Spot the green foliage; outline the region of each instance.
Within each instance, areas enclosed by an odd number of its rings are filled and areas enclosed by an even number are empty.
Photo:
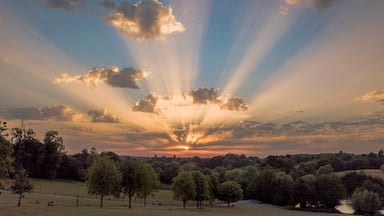
[[[20,206],[21,204],[21,200],[23,196],[23,194],[31,191],[33,187],[28,178],[28,176],[25,169],[21,169],[19,170],[18,170],[14,177],[14,181],[10,188],[12,191],[14,193],[19,195],[18,203],[17,206]]]
[[[314,175],[310,174],[298,178],[294,183],[293,188],[293,193],[292,200],[294,204],[299,203],[301,208],[305,208],[310,205],[316,203],[316,179]]]
[[[100,207],[103,208],[103,199],[105,195],[115,194],[119,191],[121,179],[121,175],[114,162],[106,157],[98,157],[90,168],[87,176],[87,180],[88,192],[91,194],[96,194],[100,195]]]
[[[141,184],[137,192],[137,196],[144,199],[144,207],[146,204],[146,200],[148,196],[152,194],[159,188],[160,188],[160,183],[158,174],[156,173],[151,165],[147,163],[143,163],[142,166],[141,172],[140,183]]]
[[[0,122],[0,178],[10,177],[11,173],[12,175],[14,171],[12,164],[14,161],[14,157],[12,156],[13,152],[13,147],[9,140],[6,139],[6,135],[3,133],[7,130],[7,126],[5,122]]]
[[[272,203],[276,205],[283,206],[287,205],[290,203],[292,191],[293,191],[293,180],[291,176],[286,174],[285,172],[279,172],[276,174],[274,192]]]
[[[316,178],[316,190],[317,195],[318,207],[327,208],[333,208],[337,205],[339,204],[340,199],[344,198],[345,196],[345,191],[343,187],[342,183],[340,179],[337,175],[332,174],[330,175],[321,175]]]
[[[218,190],[217,198],[220,200],[225,201],[228,203],[228,209],[229,207],[230,202],[234,202],[239,200],[243,198],[243,191],[238,183],[233,181],[226,181],[218,186],[217,190]]]
[[[204,200],[208,200],[209,198],[209,186],[208,179],[202,172],[198,171],[192,171],[191,174],[195,184],[196,193],[195,194],[195,199],[197,203],[197,207],[198,209],[201,205],[201,201]]]
[[[218,178],[219,174],[216,172],[212,172],[208,177],[209,193],[209,197],[210,201],[214,201],[217,195],[217,188],[220,183]]]
[[[364,183],[367,184],[366,182],[368,181],[374,183],[372,184],[377,184],[383,188],[384,188],[384,181],[380,178],[371,176],[366,174],[362,172],[350,172],[346,174],[341,178],[341,179],[344,186],[346,190],[347,194],[347,196],[351,196],[356,189],[356,188],[361,187],[362,187]],[[377,192],[380,194],[380,193],[378,190]]]
[[[13,128],[11,131],[11,137],[12,135],[11,141],[13,142],[14,146],[15,165],[15,169],[26,169],[27,173],[32,177],[42,177],[43,166],[44,160],[45,150],[45,146],[40,141],[35,138],[35,132],[31,129],[27,129],[29,130],[18,128]]]
[[[59,136],[57,131],[48,131],[45,136],[44,141],[44,145],[45,149],[44,152],[43,173],[43,177],[50,179],[52,179],[56,177],[56,172],[59,167],[64,148],[63,141],[62,137]]]
[[[121,188],[122,192],[128,196],[129,202],[129,208],[131,208],[131,200],[134,195],[139,191],[142,185],[142,166],[140,162],[132,160],[126,160],[121,163],[121,164],[119,168],[122,175]]]
[[[321,175],[330,174],[332,173],[334,169],[333,168],[330,164],[325,164],[327,165],[324,165],[320,167],[319,168],[316,173],[317,175]]]
[[[381,209],[381,205],[380,201],[379,196],[377,193],[361,188],[359,188],[353,193],[352,198],[352,205],[354,209],[357,213],[364,213],[373,214],[379,210]]]
[[[250,196],[252,198],[268,203],[272,203],[274,194],[275,184],[276,174],[274,170],[270,169],[264,169],[264,170],[260,172],[260,173],[255,180],[248,185],[247,192]]]
[[[190,172],[185,171],[181,171],[177,176],[173,178],[172,183],[172,189],[174,193],[174,198],[178,200],[182,200],[183,202],[183,206],[185,209],[185,205],[188,200],[191,200],[195,198],[196,194],[196,186],[193,178]]]

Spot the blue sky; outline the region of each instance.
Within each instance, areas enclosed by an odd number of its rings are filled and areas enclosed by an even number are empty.
[[[292,0],[258,1],[203,0],[157,1],[57,0],[5,0],[0,2],[0,83],[6,91],[0,92],[0,119],[9,122],[10,127],[18,127],[22,118],[28,127],[34,128],[39,136],[49,129],[58,130],[64,137],[68,151],[75,152],[85,148],[96,147],[101,150],[111,150],[123,154],[151,155],[160,154],[210,155],[229,152],[259,155],[325,151],[330,152],[339,150],[357,152],[378,150],[383,138],[384,64],[382,60],[384,53],[383,1],[333,0]]]

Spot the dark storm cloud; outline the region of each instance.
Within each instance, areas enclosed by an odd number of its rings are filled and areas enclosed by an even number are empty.
[[[109,85],[114,87],[138,89],[137,81],[148,76],[150,74],[143,70],[131,67],[119,69],[120,68],[113,66],[108,67],[101,67],[97,68],[97,67],[93,68],[84,75],[79,75],[71,77],[67,74],[62,74],[59,78],[55,79],[54,83],[71,82],[78,82],[85,83],[94,87],[98,87],[98,82],[104,82]]]
[[[32,120],[36,120],[53,119],[59,121],[70,121],[74,120],[74,117],[78,114],[69,107],[64,105],[57,105],[59,106],[55,106],[40,108],[31,107],[15,108],[8,109],[3,112],[0,113],[4,118],[9,119],[15,119]]]
[[[71,11],[75,10],[78,6],[85,2],[85,0],[44,0],[45,5],[46,5],[51,8],[67,10],[67,11]]]
[[[109,112],[105,109],[103,110],[90,110],[88,113],[88,117],[89,115],[92,119],[92,122],[112,123],[119,123],[119,119],[113,114]]]
[[[111,9],[112,13],[106,17],[106,21],[118,29],[124,34],[133,38],[140,39],[150,39],[161,38],[166,35],[177,32],[183,32],[185,29],[182,23],[178,22],[173,14],[172,8],[163,6],[162,3],[156,0],[146,0],[144,1],[139,1],[134,4],[127,2],[121,2],[119,6],[114,5],[112,1],[103,1],[103,7]]]

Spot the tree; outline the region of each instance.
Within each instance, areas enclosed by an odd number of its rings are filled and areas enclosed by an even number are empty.
[[[17,194],[19,195],[18,202],[17,206],[20,207],[21,203],[21,200],[23,196],[23,194],[31,191],[33,187],[31,183],[29,181],[28,176],[25,169],[22,169],[18,170],[14,177],[14,181],[12,185],[10,187],[13,193]]]
[[[11,131],[11,141],[13,144],[14,150],[15,164],[14,162],[15,169],[25,169],[29,176],[34,177],[41,178],[42,176],[44,157],[45,152],[45,147],[40,141],[35,138],[35,132],[31,129],[27,129],[29,130],[18,128],[13,128]]]
[[[183,202],[183,207],[184,209],[186,205],[186,201],[194,199],[196,195],[196,186],[192,176],[190,172],[182,171],[177,175],[177,176],[172,179],[172,189],[174,193],[174,198]]]
[[[319,204],[318,207],[329,208],[333,208],[337,205],[339,204],[340,199],[344,198],[345,197],[345,193],[344,188],[340,179],[337,175],[332,174],[330,175],[321,175],[316,178],[316,189],[317,199]]]
[[[381,171],[384,172],[384,165],[383,163],[380,167]]]
[[[357,188],[359,189],[356,189],[352,196],[352,205],[356,213],[367,213],[372,215],[376,212],[381,209],[381,205],[380,201],[379,196],[377,193],[361,188]]]
[[[46,178],[51,179],[56,177],[56,172],[60,165],[60,161],[63,153],[64,148],[63,141],[62,137],[58,136],[58,132],[56,131],[48,131],[45,136],[44,140],[45,150],[43,168],[43,176]]]
[[[217,195],[217,188],[219,184],[219,180],[218,178],[219,174],[215,172],[213,172],[208,176],[209,194],[210,205],[212,206],[213,202],[215,199]]]
[[[279,172],[276,174],[275,183],[274,193],[273,195],[272,204],[282,206],[288,205],[289,204],[291,200],[291,196],[293,189],[293,182],[294,184],[292,177],[284,172]]]
[[[228,204],[228,209],[230,206],[230,202],[234,202],[239,200],[243,198],[243,192],[240,185],[236,182],[232,181],[226,181],[218,186],[218,199],[224,201],[226,201]]]
[[[318,175],[330,174],[332,173],[334,169],[333,168],[330,164],[327,164],[322,166],[317,170],[316,175]]]
[[[90,168],[87,175],[87,179],[88,193],[92,194],[96,194],[100,195],[100,208],[103,208],[103,200],[105,195],[109,195],[117,193],[119,191],[121,179],[121,175],[114,162],[106,157],[98,157]]]
[[[310,174],[298,178],[294,183],[293,188],[293,195],[292,199],[295,204],[299,203],[301,208],[305,208],[310,204],[311,204],[315,203],[316,197],[316,179],[314,175]]]
[[[137,192],[138,197],[143,198],[144,202],[144,206],[146,206],[146,201],[147,197],[153,193],[154,191],[160,187],[160,184],[159,177],[150,164],[146,163],[142,165],[140,182],[141,184]]]
[[[14,172],[12,164],[14,160],[14,157],[12,156],[13,152],[13,148],[12,145],[9,140],[6,139],[6,134],[3,133],[7,130],[7,126],[6,122],[1,122],[0,120],[0,179],[6,177],[10,177],[10,175]]]
[[[192,171],[191,174],[194,181],[195,185],[196,192],[195,197],[197,208],[200,208],[201,206],[202,200],[207,200],[209,197],[209,186],[208,179],[202,172],[198,171]]]
[[[131,208],[131,202],[132,198],[140,189],[142,185],[142,176],[141,169],[142,171],[142,166],[138,161],[130,160],[126,160],[121,163],[121,164],[119,168],[122,174],[121,189],[124,194],[128,195],[129,204],[129,208]]]
[[[248,193],[246,194],[249,194],[251,198],[259,200],[266,203],[272,203],[273,199],[275,193],[276,175],[275,171],[270,169],[264,169],[256,178],[256,179],[249,184],[247,188]]]

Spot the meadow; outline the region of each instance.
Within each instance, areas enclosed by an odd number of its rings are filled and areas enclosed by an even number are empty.
[[[192,216],[197,215],[201,216],[218,215],[231,215],[235,214],[247,216],[256,215],[268,215],[273,216],[277,215],[298,216],[310,215],[317,216],[326,215],[330,216],[339,214],[315,213],[288,210],[284,208],[265,204],[261,204],[255,201],[241,201],[235,204],[234,207],[227,209],[224,203],[217,202],[211,209],[207,204],[201,209],[196,209],[193,201],[189,201],[187,209],[182,209],[182,203],[173,200],[172,192],[168,190],[160,190],[152,197],[148,200],[148,204],[145,208],[140,200],[135,198],[132,209],[128,209],[128,204],[125,198],[119,198],[108,197],[105,201],[105,207],[102,209],[98,208],[99,201],[97,196],[88,195],[86,186],[83,182],[61,181],[57,180],[55,181],[36,179],[31,179],[34,185],[33,192],[26,194],[21,207],[16,207],[17,200],[17,196],[8,191],[3,191],[0,197],[0,209],[1,215],[21,215],[30,216],[43,215],[92,215],[118,215],[127,214],[141,216],[150,216],[175,215]],[[48,206],[47,203],[51,201],[55,202],[56,206]],[[77,196],[79,196],[78,208],[76,206]]]

